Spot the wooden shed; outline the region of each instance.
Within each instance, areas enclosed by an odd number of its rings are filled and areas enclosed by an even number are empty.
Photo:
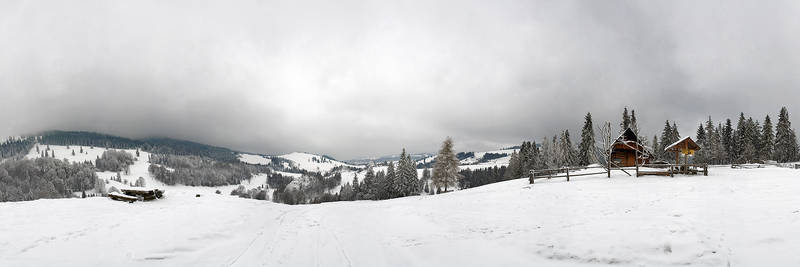
[[[687,136],[672,144],[666,147],[665,150],[666,151],[675,153],[675,164],[681,164],[680,157],[681,153],[684,157],[684,164],[688,164],[688,155],[694,155],[696,151],[702,148],[694,142],[690,136]]]
[[[628,128],[616,139],[612,146],[610,160],[619,167],[630,167],[643,164],[649,164],[653,156],[652,151],[640,143],[638,137],[632,129]]]

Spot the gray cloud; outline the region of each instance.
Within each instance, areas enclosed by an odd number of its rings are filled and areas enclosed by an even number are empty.
[[[13,135],[49,129],[92,130],[132,137],[169,136],[255,152],[277,154],[292,151],[318,152],[346,158],[395,153],[403,146],[414,152],[433,152],[446,135],[454,136],[459,150],[490,149],[551,135],[568,128],[576,137],[585,112],[592,112],[597,121],[609,120],[616,124],[623,107],[635,108],[645,135],[659,133],[665,120],[677,120],[682,134],[693,134],[697,124],[711,114],[715,119],[734,118],[741,111],[760,120],[785,105],[792,111],[799,110],[800,60],[800,5],[792,1],[671,1],[667,2],[595,1],[218,1],[199,3],[195,1],[97,1],[76,4],[59,1],[3,1],[0,8],[0,135]]]

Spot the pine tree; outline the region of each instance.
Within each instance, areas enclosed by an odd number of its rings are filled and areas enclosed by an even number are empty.
[[[422,189],[418,189],[419,178],[415,162],[412,160],[411,155],[407,155],[406,171],[409,175],[407,177],[407,183],[406,183],[408,190],[409,195],[416,195],[420,194],[421,190]]]
[[[662,134],[660,138],[661,142],[660,145],[657,150],[658,157],[662,159],[662,160],[666,160],[669,161],[671,157],[667,157],[666,154],[665,150],[667,146],[671,145],[673,143],[672,138],[673,133],[672,128],[668,120],[665,123],[664,129],[662,130]]]
[[[622,120],[620,123],[620,129],[621,127],[620,134],[629,128],[630,128],[631,121],[631,117],[629,115],[627,107],[625,107],[622,116]]]
[[[708,161],[707,152],[708,154],[707,146],[707,142],[706,133],[705,129],[701,123],[698,128],[696,133],[696,137],[697,141],[696,142],[701,148],[695,155],[694,159],[695,163],[707,163]]]
[[[723,147],[724,147],[724,152],[725,156],[724,163],[727,164],[732,162],[734,157],[734,146],[735,148],[734,136],[731,119],[726,119],[725,125],[723,126],[721,135]]]
[[[563,164],[566,166],[572,166],[575,164],[575,160],[577,156],[577,153],[574,148],[571,141],[570,135],[568,130],[565,130],[561,137],[560,143],[562,148],[563,154]]]
[[[745,145],[748,139],[747,136],[747,132],[745,128],[746,127],[746,121],[743,113],[740,113],[739,119],[737,123],[737,127],[733,139],[733,151],[732,158],[735,163],[743,163],[747,160],[745,158],[744,151]]]
[[[519,170],[520,161],[519,158],[517,151],[515,150],[511,154],[507,169],[509,170],[505,173],[505,178],[508,179],[514,179],[522,177],[518,170]]]
[[[353,189],[353,198],[354,200],[358,200],[359,193],[361,192],[361,188],[357,173],[355,173],[353,179],[352,183]]]
[[[359,199],[367,199],[371,200],[374,199],[376,191],[375,174],[371,163],[367,169],[361,188],[362,197],[359,197]]]
[[[775,137],[772,124],[768,114],[765,118],[763,126],[761,130],[761,138],[760,145],[761,149],[760,154],[760,158],[766,160],[773,159],[773,156]]]
[[[585,121],[581,133],[581,143],[579,144],[578,159],[578,165],[585,166],[591,164],[594,153],[595,143],[595,136],[593,128],[592,116],[589,112],[585,117]],[[633,117],[632,122],[635,126],[635,117]]]
[[[630,125],[630,127],[637,136],[639,136],[639,132],[638,125],[635,113],[635,110],[631,110]]]
[[[779,114],[778,122],[776,126],[776,130],[774,152],[773,158],[781,163],[794,161],[798,159],[798,147],[795,132],[791,127],[791,123],[789,119],[789,114],[786,107],[782,107]]]
[[[671,128],[672,132],[672,143],[676,142],[681,139],[681,136],[678,130],[678,128],[674,120]]]
[[[396,170],[393,162],[389,162],[387,170],[385,176],[385,181],[382,188],[383,192],[387,198],[393,198],[399,196],[401,188],[399,188],[402,182],[398,179]]]
[[[453,140],[448,136],[445,141],[444,141],[436,159],[436,163],[434,164],[433,175],[433,182],[437,189],[437,193],[443,186],[445,192],[447,192],[449,187],[453,186],[458,179],[459,175],[458,171],[458,160],[456,157],[453,147]]]

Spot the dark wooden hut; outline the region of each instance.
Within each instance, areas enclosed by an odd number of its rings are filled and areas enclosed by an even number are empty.
[[[619,167],[630,167],[643,164],[649,164],[650,160],[654,158],[650,149],[643,145],[642,145],[634,131],[628,128],[616,139],[612,146],[611,151],[610,160]]]

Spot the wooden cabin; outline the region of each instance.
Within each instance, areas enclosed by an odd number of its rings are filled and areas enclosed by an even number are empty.
[[[675,153],[675,164],[681,164],[680,155],[684,155],[684,160],[683,164],[688,164],[688,155],[694,155],[696,151],[702,148],[694,142],[691,137],[687,136],[672,144],[666,147],[664,151],[671,152]]]
[[[630,167],[643,164],[649,164],[650,160],[654,158],[652,153],[649,148],[646,147],[640,143],[638,137],[632,129],[628,128],[618,137],[612,145],[610,160],[619,167]]]

